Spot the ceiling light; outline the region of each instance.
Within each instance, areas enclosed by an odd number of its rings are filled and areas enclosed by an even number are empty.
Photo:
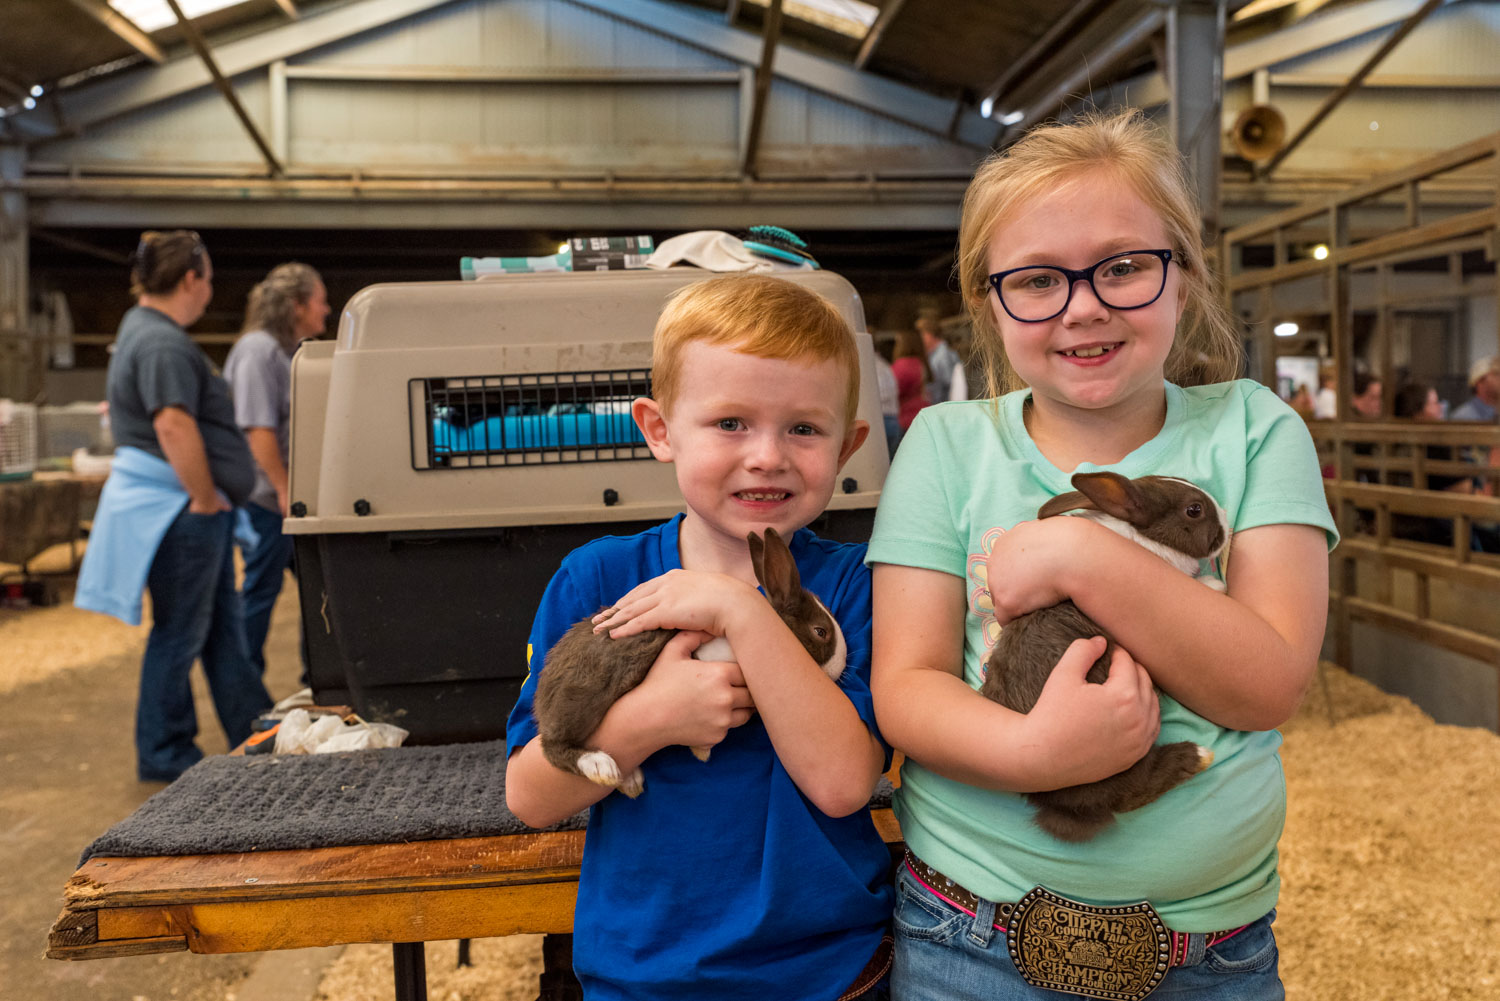
[[[1327,244],[1318,244],[1313,247],[1312,252],[1313,259],[1321,261],[1328,258],[1330,252]]]
[[[43,95],[44,91],[44,87],[39,84],[31,86],[30,91],[30,95],[34,97],[39,97]]]
[[[1004,114],[1000,119],[1001,124],[1008,126],[1018,124],[1025,116],[1025,111],[1017,110]]]
[[[176,18],[165,0],[109,0],[109,6],[129,20],[144,32],[152,32],[176,24]],[[185,18],[193,19],[215,11],[240,4],[246,0],[177,0]]]
[[[26,110],[32,110],[37,106],[34,97],[26,96],[22,102],[23,106]]]
[[[1275,336],[1280,337],[1288,337],[1295,336],[1299,331],[1299,326],[1294,322],[1288,322],[1278,323],[1273,329]]]
[[[783,0],[783,14],[856,39],[865,39],[880,12],[879,8],[862,0]],[[770,7],[770,0],[748,0],[754,4],[763,7]]]
[[[980,107],[980,112],[983,117],[990,118],[993,110],[994,102],[993,97],[987,97],[982,100]]]

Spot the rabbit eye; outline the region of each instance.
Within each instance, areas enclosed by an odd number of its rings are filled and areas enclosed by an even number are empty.
[[[813,630],[818,639],[826,639],[828,636],[828,630],[824,627],[814,625]]]
[[[1185,511],[1186,516],[1193,519],[1201,518],[1203,511],[1203,506],[1197,502],[1188,505]]]

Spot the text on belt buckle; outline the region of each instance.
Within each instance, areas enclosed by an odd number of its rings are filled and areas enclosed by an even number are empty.
[[[1038,886],[1024,896],[1007,921],[1007,942],[1011,958],[1024,979],[1033,986],[1109,1001],[1138,1001],[1148,996],[1161,982],[1169,967],[1170,933],[1148,901],[1116,907],[1098,907],[1067,899]]]

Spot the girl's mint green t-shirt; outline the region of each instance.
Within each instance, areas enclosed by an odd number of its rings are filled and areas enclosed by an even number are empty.
[[[1264,385],[1244,380],[1188,389],[1166,383],[1167,415],[1160,433],[1118,463],[1060,471],[1040,453],[1026,431],[1021,414],[1029,389],[991,400],[950,402],[924,409],[904,437],[883,489],[867,561],[939,570],[963,579],[967,598],[963,678],[976,690],[982,683],[982,666],[998,635],[985,581],[987,556],[999,534],[1034,516],[1045,500],[1071,490],[1070,474],[1107,469],[1131,477],[1153,474],[1186,478],[1208,491],[1225,510],[1233,533],[1270,524],[1306,524],[1326,531],[1331,549],[1337,540],[1311,438],[1302,419]],[[894,805],[908,846],[923,860],[978,895],[999,902],[1016,901],[1037,885],[1084,902],[1107,905],[1149,900],[1174,931],[1206,931],[1230,928],[1255,920],[1275,906],[1279,888],[1276,846],[1285,817],[1285,785],[1278,754],[1279,733],[1231,731],[1204,720],[1163,693],[1160,743],[1190,739],[1214,750],[1214,765],[1145,808],[1119,815],[1117,823],[1090,841],[1078,845],[1054,839],[1033,824],[1034,810],[1021,795],[986,790],[939,776],[908,759]],[[1205,565],[1201,573],[1222,577],[1222,567]]]

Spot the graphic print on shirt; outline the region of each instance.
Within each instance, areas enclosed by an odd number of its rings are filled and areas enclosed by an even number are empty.
[[[987,674],[986,666],[991,652],[997,643],[1002,628],[996,620],[993,599],[988,587],[987,572],[988,560],[996,542],[1005,531],[997,527],[989,530],[980,538],[980,552],[970,554],[968,561],[968,576],[973,585],[969,594],[969,608],[971,613],[980,620],[983,645],[980,657],[981,681]]]

